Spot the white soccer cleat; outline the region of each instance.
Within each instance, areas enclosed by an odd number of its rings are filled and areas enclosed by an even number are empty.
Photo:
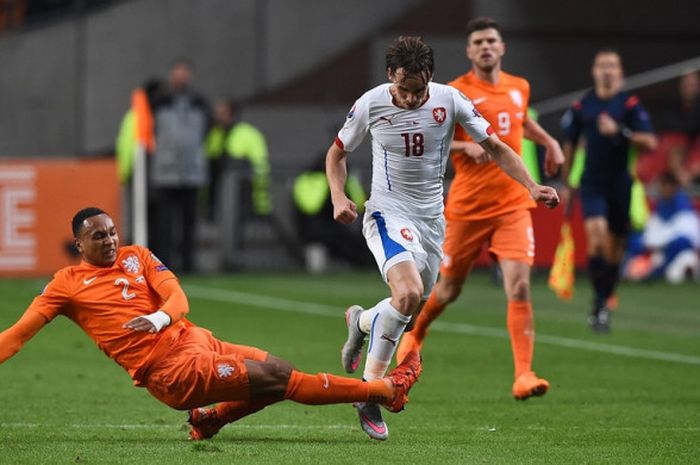
[[[348,329],[348,337],[341,351],[341,362],[343,367],[347,373],[354,373],[357,369],[360,363],[364,342],[366,335],[359,327],[359,322],[360,316],[364,310],[360,305],[353,305],[346,310],[345,315],[346,324]]]

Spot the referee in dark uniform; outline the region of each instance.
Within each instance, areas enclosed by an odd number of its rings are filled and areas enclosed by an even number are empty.
[[[613,294],[619,279],[619,266],[622,260],[630,224],[629,214],[632,180],[629,168],[629,155],[631,150],[653,150],[657,144],[648,114],[635,96],[621,90],[623,83],[623,70],[619,53],[613,49],[605,48],[597,52],[593,60],[592,73],[595,87],[589,91],[566,112],[562,119],[562,128],[566,138],[563,148],[566,161],[563,172],[564,180],[568,180],[568,174],[572,159],[580,140],[584,140],[586,157],[580,188],[587,242],[588,270],[595,295],[589,323],[595,332],[604,333],[609,331],[609,310],[606,304],[609,297]],[[566,203],[570,198],[568,186],[563,193],[562,200]]]

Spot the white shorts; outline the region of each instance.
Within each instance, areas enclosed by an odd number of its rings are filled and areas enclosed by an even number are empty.
[[[433,220],[411,219],[399,214],[367,209],[364,215],[363,224],[363,234],[370,250],[373,254],[383,278],[386,283],[388,270],[398,263],[405,261],[413,261],[416,265],[424,286],[424,299],[428,297],[437,279],[442,258],[442,249],[445,233],[445,221],[443,217]]]

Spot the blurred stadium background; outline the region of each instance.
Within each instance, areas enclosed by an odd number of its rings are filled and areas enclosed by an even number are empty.
[[[196,5],[188,1],[4,0],[0,5],[0,53],[2,57],[0,131],[0,162],[14,166],[32,160],[84,162],[114,160],[116,134],[131,100],[131,92],[151,76],[165,78],[170,63],[183,57],[195,63],[194,87],[212,102],[225,95],[240,103],[241,117],[261,130],[268,142],[273,221],[240,231],[227,222],[223,231],[202,221],[198,229],[198,270],[211,272],[226,269],[273,269],[298,267],[303,255],[296,230],[292,183],[328,146],[353,101],[368,88],[384,81],[383,52],[390,40],[400,34],[420,34],[436,49],[436,82],[446,82],[466,70],[464,27],[469,17],[491,15],[502,24],[508,48],[504,66],[510,72],[527,77],[532,85],[532,107],[540,112],[540,123],[553,134],[560,134],[558,120],[577,92],[590,86],[590,62],[595,49],[610,43],[620,50],[627,74],[654,118],[677,101],[677,77],[699,67],[700,33],[697,26],[698,3],[688,0],[675,1],[673,8],[660,8],[656,2],[594,1],[573,3],[542,0],[524,3],[515,1],[403,0],[361,1],[208,0]],[[44,274],[68,255],[44,244],[48,231],[64,233],[64,242],[70,239],[68,229],[46,221],[47,211],[58,217],[57,205],[68,205],[63,215],[86,203],[101,203],[118,215],[123,203],[97,197],[99,188],[86,198],[66,187],[86,182],[78,166],[70,175],[41,174],[46,162],[38,173],[18,173],[18,177],[35,176],[40,184],[56,182],[61,195],[46,199],[35,192],[4,188],[6,203],[0,218],[6,226],[0,236],[0,271],[4,274],[28,273],[51,254],[55,259],[40,269]],[[554,221],[538,222],[538,265],[549,265],[558,232]],[[368,143],[351,157],[351,169],[367,187],[370,173]],[[241,233],[249,246],[221,254],[221,238]],[[117,193],[125,187],[103,172],[95,172],[103,191],[112,183]],[[124,215],[122,236],[130,237],[129,215]],[[664,168],[663,160],[650,168],[657,174]],[[31,253],[32,260],[11,257]]]

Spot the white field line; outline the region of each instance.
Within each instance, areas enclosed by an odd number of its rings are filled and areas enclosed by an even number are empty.
[[[328,305],[304,302],[238,291],[191,285],[186,285],[185,288],[188,295],[195,298],[226,303],[233,303],[281,311],[317,315],[338,318],[343,317],[342,308]],[[537,333],[536,339],[537,343],[623,356],[650,360],[681,363],[700,366],[700,357],[668,352],[657,351],[588,341],[577,339]],[[508,339],[508,332],[502,329],[465,324],[436,321],[432,326],[435,331]]]
[[[181,431],[182,424],[178,423],[168,424],[78,424],[62,425],[16,422],[18,423],[0,423],[0,429],[17,429],[56,428],[61,429],[70,428],[75,429],[132,430],[173,431]],[[539,426],[529,426],[524,429],[536,431],[560,431],[565,430],[569,431],[582,429],[605,432],[615,431],[628,432],[643,432],[653,428],[658,431],[700,432],[700,427],[692,426],[671,426],[667,427],[647,426],[589,426],[569,425],[563,428]],[[295,424],[244,424],[237,423],[229,425],[228,429],[252,430],[291,431],[307,431],[340,430],[355,431],[356,426],[348,424],[313,424],[309,425]],[[454,425],[447,425],[433,424],[428,426],[424,425],[406,425],[401,428],[407,430],[423,430],[427,427],[432,430],[454,431]],[[493,433],[503,430],[497,426],[469,426],[463,425],[459,428],[468,430]],[[506,431],[513,428],[502,428]]]

